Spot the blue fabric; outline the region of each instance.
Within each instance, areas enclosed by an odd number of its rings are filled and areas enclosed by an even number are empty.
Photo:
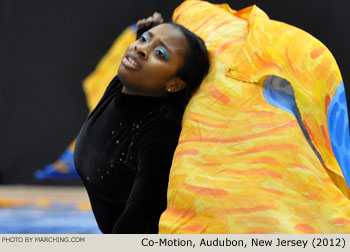
[[[42,169],[35,172],[35,178],[40,180],[45,179],[72,179],[79,178],[79,177],[75,168],[74,164],[73,155],[73,151],[66,150],[63,153],[60,157],[58,161],[62,163],[63,165],[67,167],[68,171],[68,173],[63,173],[58,170],[55,166],[55,163],[48,165]]]
[[[327,120],[331,143],[334,154],[341,168],[348,185],[350,188],[350,150],[349,123],[345,91],[343,82],[338,87],[336,92],[332,99],[328,109],[328,115]]]
[[[263,92],[265,100],[270,104],[288,112],[292,114],[296,119],[298,123],[300,128],[311,147],[320,161],[323,162],[323,160],[321,156],[318,152],[313,144],[305,126],[302,121],[300,112],[297,106],[295,101],[295,97],[293,88],[290,83],[286,80],[282,78],[275,76],[269,76],[264,82],[263,88]]]

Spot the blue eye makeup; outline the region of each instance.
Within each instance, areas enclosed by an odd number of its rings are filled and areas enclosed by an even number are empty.
[[[143,33],[140,38],[140,41],[146,43],[148,43],[150,40],[148,35],[146,34],[148,33]]]
[[[170,56],[168,52],[164,47],[159,46],[154,49],[154,50],[156,54],[160,57],[166,59],[164,60],[169,60],[170,58]]]
[[[153,51],[157,57],[161,58],[167,61],[170,59],[170,55],[167,48],[163,46],[163,42],[161,41],[156,43],[161,44],[161,45],[156,46]],[[145,32],[140,36],[139,40],[141,43],[145,43],[147,44],[151,43],[151,38],[152,40],[153,34],[151,33]]]

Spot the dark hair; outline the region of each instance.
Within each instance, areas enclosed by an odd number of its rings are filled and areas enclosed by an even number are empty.
[[[198,36],[183,26],[179,24],[175,23],[168,23],[181,31],[186,39],[187,43],[187,51],[184,57],[184,63],[182,67],[177,71],[176,75],[183,80],[186,84],[185,89],[175,94],[181,99],[181,102],[187,103],[190,98],[193,91],[198,88],[202,81],[208,73],[210,64],[207,49],[203,40]]]

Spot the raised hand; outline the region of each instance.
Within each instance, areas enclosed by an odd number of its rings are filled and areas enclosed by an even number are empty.
[[[164,22],[163,18],[161,14],[157,12],[154,12],[153,15],[147,18],[142,19],[137,22],[136,27],[137,25],[137,30],[146,29],[148,29],[155,25],[159,24]]]

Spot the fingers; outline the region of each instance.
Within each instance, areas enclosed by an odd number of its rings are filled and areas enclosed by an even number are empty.
[[[137,21],[139,22],[136,23],[137,29],[139,29],[145,27],[151,26],[153,22],[154,23],[162,23],[164,22],[163,18],[161,14],[157,12],[154,12],[152,16]]]
[[[142,20],[138,20],[137,24],[136,22],[137,29],[139,29],[144,26],[145,26],[146,22],[146,19],[140,19]]]
[[[153,17],[153,22],[157,22],[162,23],[164,22],[163,18],[161,14],[157,12],[153,12],[155,13],[151,16]]]

